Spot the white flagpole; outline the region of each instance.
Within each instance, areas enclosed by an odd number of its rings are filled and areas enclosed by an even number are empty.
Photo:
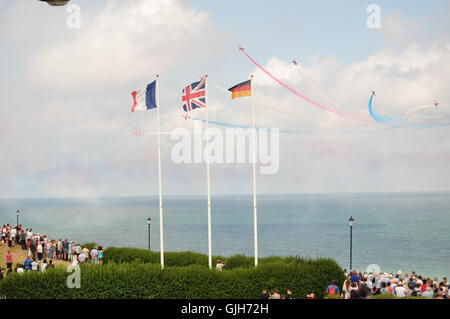
[[[164,244],[163,221],[163,209],[162,186],[162,181],[161,158],[161,150],[160,127],[160,119],[159,88],[159,75],[156,75],[156,81],[157,79],[156,88],[156,98],[155,96],[157,107],[157,135],[158,157],[158,167],[159,189],[159,200],[160,234],[160,253],[161,267],[164,268]]]
[[[208,144],[209,140],[209,135],[208,131],[209,125],[209,110],[207,94],[207,75],[205,75],[206,80],[205,83],[205,90],[206,112],[206,136],[207,146],[206,150],[207,154],[207,161],[206,165],[207,171],[207,206],[208,214],[207,212],[208,220],[208,264],[210,269],[212,269],[212,244],[211,221],[211,202],[210,179],[210,149]]]
[[[256,171],[257,149],[257,144],[255,124],[255,110],[253,92],[253,73],[250,77],[251,83],[251,92],[252,114],[252,129],[253,133],[252,137],[253,141],[252,145],[253,159],[252,167],[253,175],[253,208],[254,230],[254,250],[255,266],[258,266],[258,244],[257,211],[256,185]]]

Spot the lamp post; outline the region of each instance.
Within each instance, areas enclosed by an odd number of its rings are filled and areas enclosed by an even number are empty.
[[[349,222],[350,234],[350,266],[349,271],[352,271],[352,229],[354,222],[354,220],[352,216],[351,216],[348,221]]]
[[[148,224],[148,249],[151,250],[151,239],[150,234],[151,220],[153,220],[149,217],[147,220]]]
[[[18,227],[19,223],[19,218],[20,212],[18,209],[16,213],[17,220],[16,224]]]

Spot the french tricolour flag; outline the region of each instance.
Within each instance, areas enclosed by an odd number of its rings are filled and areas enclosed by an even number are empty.
[[[157,107],[156,98],[156,89],[157,81],[155,80],[147,85],[147,87],[133,92],[131,93],[133,100],[132,113],[136,110],[149,110]]]

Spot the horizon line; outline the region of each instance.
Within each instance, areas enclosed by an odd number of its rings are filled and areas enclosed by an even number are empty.
[[[375,194],[406,194],[429,193],[450,193],[450,190],[422,191],[418,190],[412,191],[366,191],[344,192],[307,192],[285,193],[259,193],[258,196],[264,196],[303,195],[330,195]],[[19,197],[0,197],[0,200],[34,199],[90,199],[113,198],[153,198],[151,197],[158,198],[158,194],[152,195],[129,195],[124,194],[120,195],[111,195],[89,196],[41,196]],[[218,193],[213,196],[228,196],[226,197],[252,196],[252,193]],[[203,194],[167,194],[163,197],[194,197],[207,196]]]

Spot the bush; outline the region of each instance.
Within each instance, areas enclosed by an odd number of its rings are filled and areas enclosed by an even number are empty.
[[[145,263],[160,264],[160,253],[143,249],[133,248],[126,248],[108,247],[104,253],[104,263],[114,262],[115,263],[119,263],[140,262]],[[165,262],[165,266],[186,266],[191,265],[208,266],[208,256],[204,254],[189,251],[185,252],[165,252],[164,258]],[[254,266],[254,258],[241,255],[234,255],[229,257],[217,256],[213,256],[213,263],[220,259],[221,260],[225,260],[226,264],[223,270],[229,270],[242,267],[250,268]],[[324,262],[325,263],[329,261],[334,262],[332,259],[320,259],[312,260],[306,259],[296,256],[285,257],[269,256],[271,257],[259,258],[259,264],[264,264],[277,262],[280,263],[295,264]]]
[[[312,291],[319,297],[323,296],[326,287],[331,280],[344,281],[344,275],[341,268],[332,260],[311,260],[303,263],[286,263],[274,262],[263,264],[255,268],[237,268],[222,272],[209,269],[203,266],[193,265],[182,267],[165,267],[162,271],[159,265],[149,263],[145,264],[136,262],[116,264],[111,262],[102,266],[92,265],[81,265],[81,289],[67,289],[66,282],[69,274],[64,270],[56,268],[43,273],[28,272],[23,274],[12,274],[5,277],[0,283],[0,298],[31,298],[42,299],[81,298],[85,299],[100,298],[155,298],[168,299],[172,298],[189,299],[205,298],[209,299],[232,298],[243,298],[247,299],[258,298],[262,287],[270,291],[277,287],[282,293],[291,288],[298,298],[303,298]]]

